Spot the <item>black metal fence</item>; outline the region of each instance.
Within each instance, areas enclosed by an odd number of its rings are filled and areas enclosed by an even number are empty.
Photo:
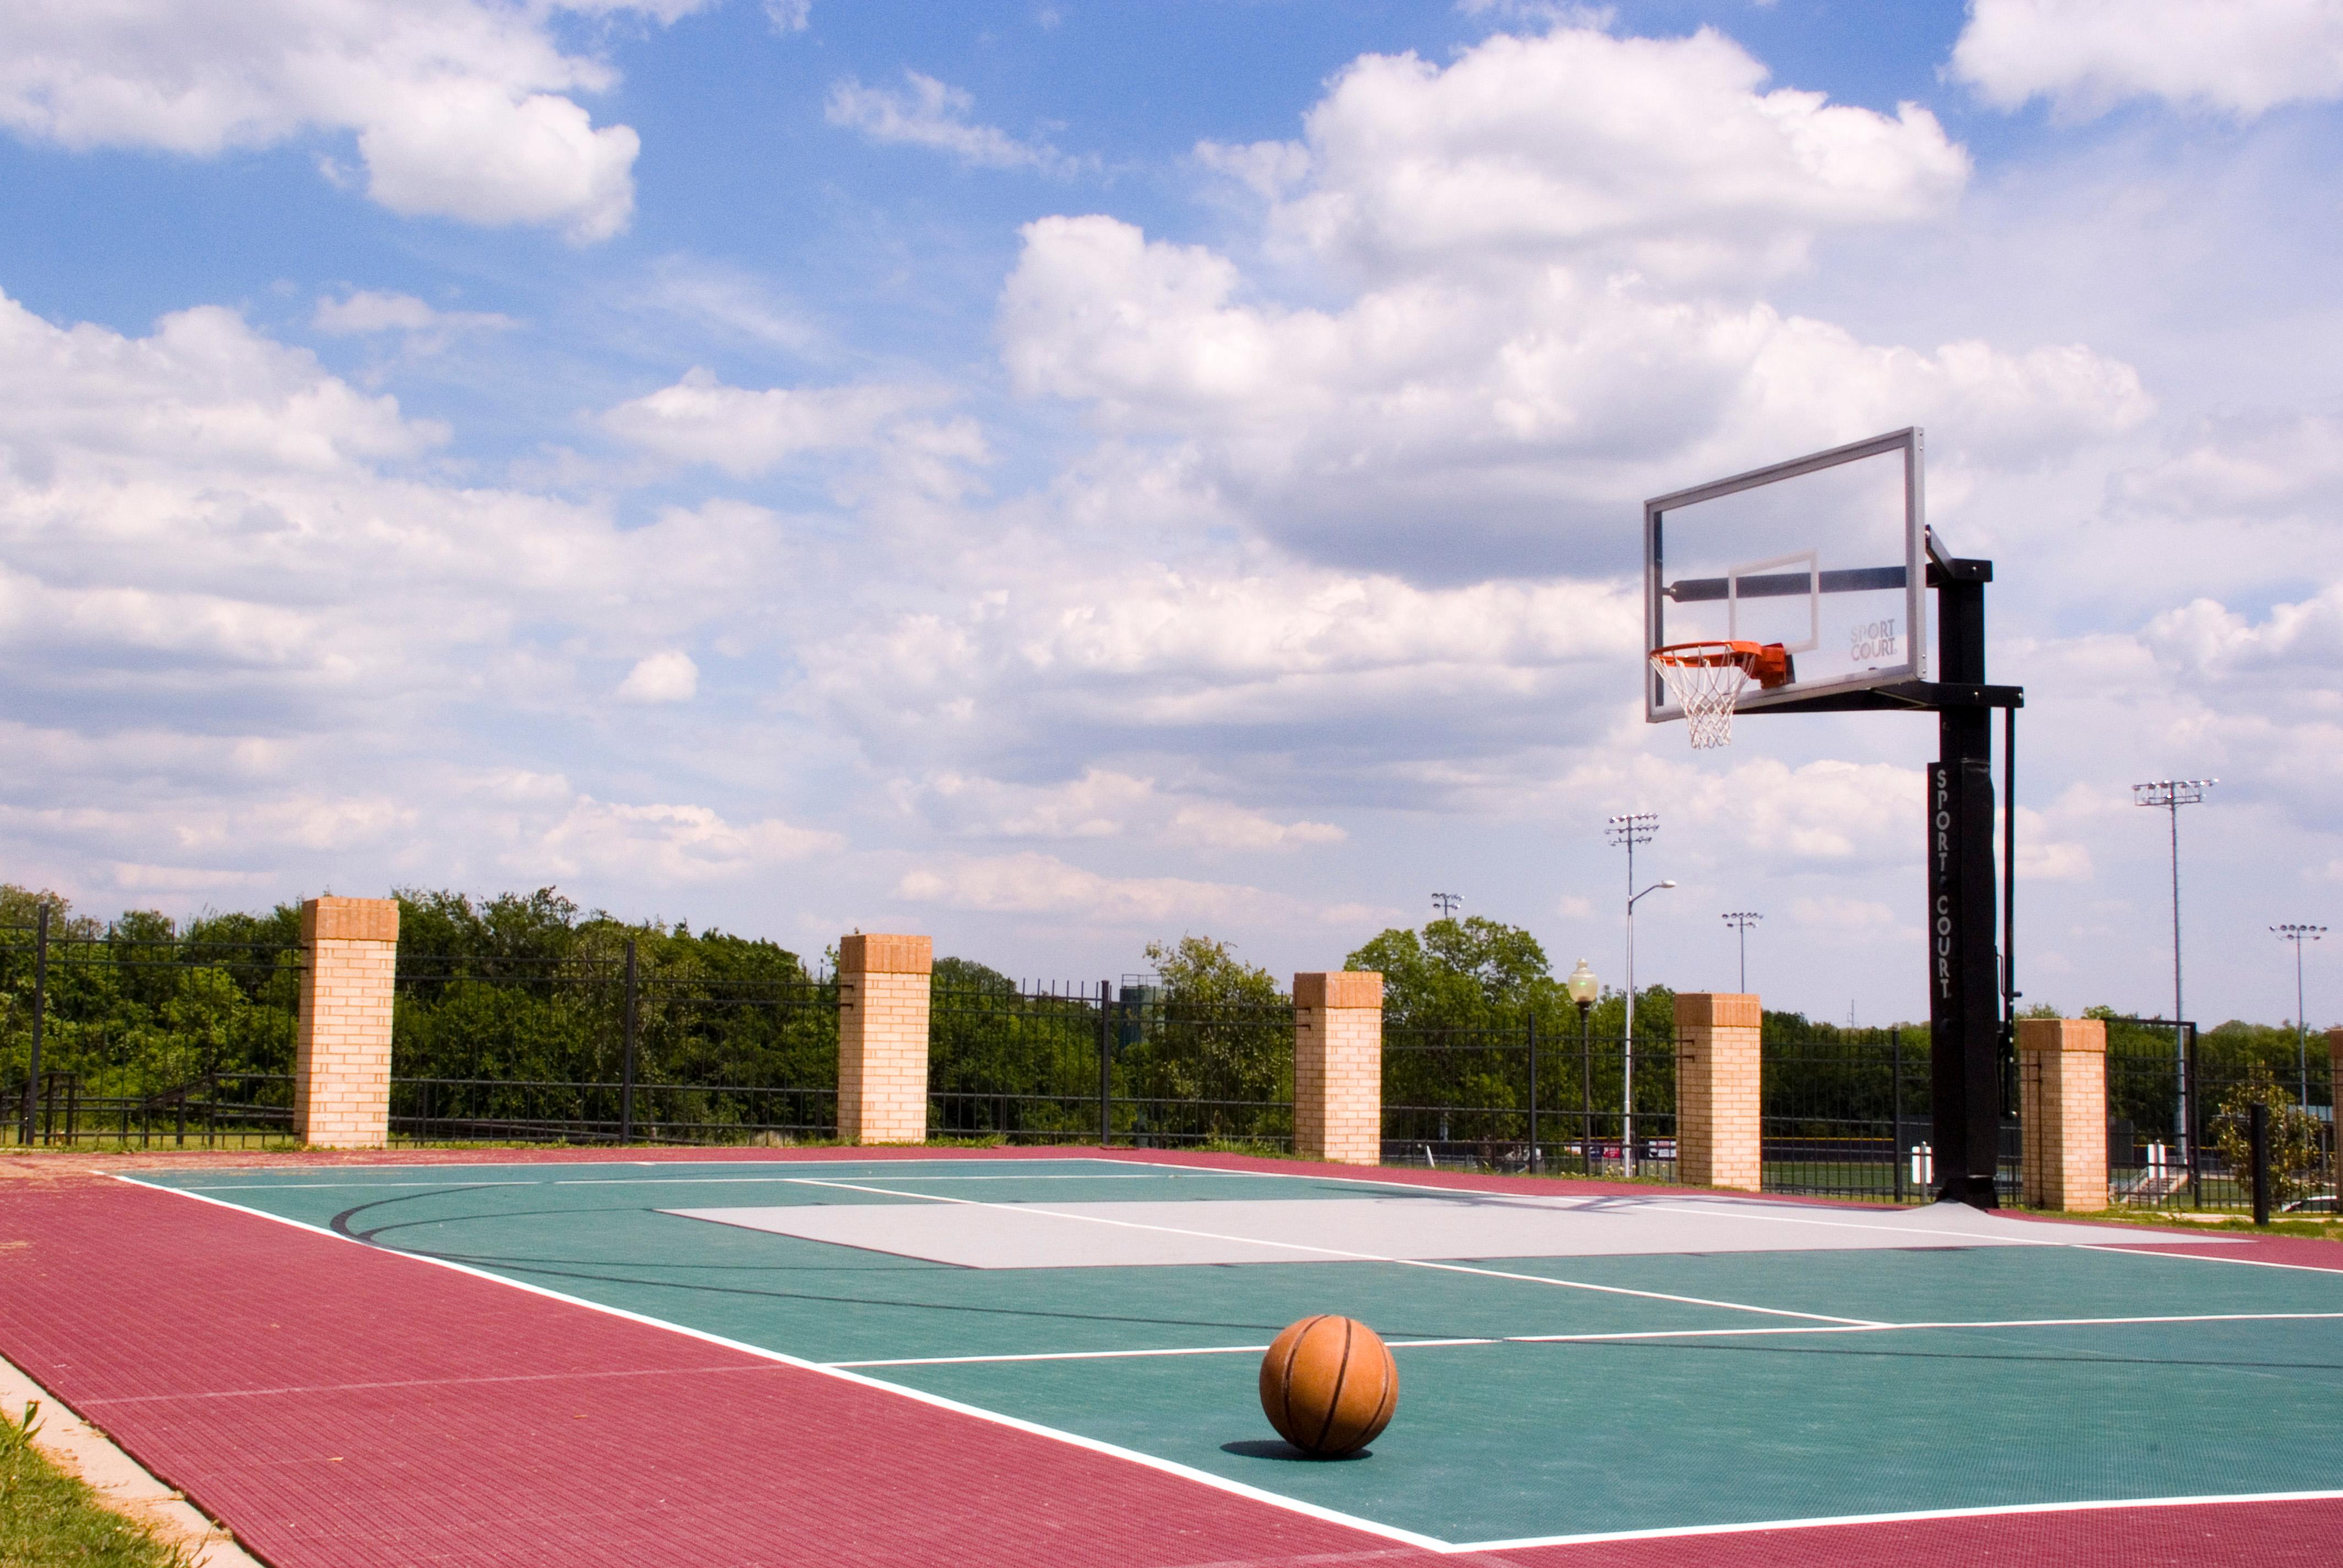
[[[1674,1179],[1675,1172],[1675,1047],[1668,1034],[1643,1035],[1629,1052],[1619,1035],[1555,1028],[1533,1017],[1513,1023],[1481,1028],[1389,1024],[1383,1039],[1383,1158],[1388,1163],[1519,1171]]]
[[[1027,984],[1003,980],[987,984],[937,984],[931,992],[929,1076],[931,1135],[1037,1143],[1074,1140],[1141,1147],[1233,1146],[1291,1147],[1293,1009],[1286,1000],[1271,1002],[1180,999],[1152,986]]]
[[[1926,1200],[1933,1187],[1929,1036],[1926,1028],[1845,1029],[1771,1015],[1761,1045],[1761,1181],[1765,1191],[1903,1201]]]
[[[2337,1171],[2332,1062],[2325,1050],[2311,1053],[2303,1040],[2280,1041],[2275,1050],[2254,1031],[2202,1033],[2187,1020],[2120,1017],[2107,1019],[2108,1152],[2113,1199],[2119,1206],[2246,1211],[2252,1207],[2250,1175],[2242,1156],[2247,1104],[2258,1097],[2277,1109],[2280,1131],[2293,1135],[2281,1144],[2281,1202],[2331,1213],[2336,1208]]]
[[[629,940],[592,953],[557,959],[402,957],[395,984],[391,1128],[394,1135],[426,1141],[589,1141],[699,1143],[831,1138],[836,1131],[838,1000],[835,980],[806,975],[786,964],[729,973],[696,962],[647,966]]]
[[[1934,1150],[1931,1033],[1926,1024],[1859,1029],[1812,1022],[1797,1015],[1766,1014],[1762,1040],[1761,1101],[1762,1183],[1765,1191],[1899,1202],[1930,1202],[1938,1181]],[[1996,1186],[2002,1203],[2016,1203],[2020,1197],[2023,1143],[2012,1075],[2006,1061]]]
[[[0,1083],[7,1087],[0,1135],[11,1141],[65,1142],[181,1136],[184,1125],[205,1128],[211,1141],[243,1142],[284,1136],[290,1101],[272,1101],[251,1087],[289,1074],[294,1056],[302,954],[290,943],[222,940],[177,933],[166,922],[141,917],[106,925],[80,920],[0,927]]]
[[[106,1093],[89,1087],[78,1072],[44,1070],[34,1096],[29,1141],[46,1146],[99,1145],[144,1148],[241,1147],[288,1141],[291,1135],[293,1078],[288,1074],[217,1073],[155,1094]]]

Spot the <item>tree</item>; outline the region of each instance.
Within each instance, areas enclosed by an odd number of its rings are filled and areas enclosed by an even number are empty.
[[[1389,928],[1346,958],[1345,969],[1377,971],[1385,977],[1385,1028],[1400,1030],[1510,1027],[1534,1014],[1554,1016],[1564,999],[1541,945],[1524,930],[1477,916],[1433,920],[1421,931]]]
[[[2321,1167],[2321,1123],[2296,1102],[2290,1091],[2281,1087],[2263,1061],[2251,1062],[2245,1079],[2231,1087],[2217,1103],[2212,1142],[2239,1182],[2251,1181],[2250,1109],[2256,1103],[2268,1107],[2268,1159],[2270,1196],[2279,1205],[2303,1195],[2317,1184]]]
[[[1137,1037],[1119,1051],[1133,1095],[1151,1100],[1207,1101],[1199,1131],[1214,1136],[1249,1136],[1262,1130],[1237,1104],[1272,1101],[1290,1092],[1292,1042],[1292,1006],[1269,971],[1238,959],[1232,943],[1188,934],[1174,942],[1152,941],[1144,950],[1161,982],[1160,996],[1138,1021]]]

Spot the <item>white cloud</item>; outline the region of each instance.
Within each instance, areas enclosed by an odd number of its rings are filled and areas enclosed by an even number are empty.
[[[442,311],[412,296],[389,292],[357,290],[339,299],[319,297],[311,320],[313,329],[331,337],[368,336],[397,332],[405,336],[409,347],[419,352],[435,352],[462,332],[507,330],[518,325],[512,318],[495,312]]]
[[[689,702],[698,692],[699,668],[685,651],[669,650],[647,656],[637,662],[615,692],[621,701],[646,704]]]
[[[1046,143],[1020,140],[999,128],[970,119],[975,102],[970,93],[913,70],[906,70],[908,92],[866,85],[851,76],[834,84],[824,106],[829,124],[858,131],[880,145],[908,145],[946,152],[967,165],[996,168],[1031,167],[1045,173],[1066,174],[1083,166]]]
[[[1002,297],[1003,355],[1020,391],[1086,401],[1107,430],[1173,442],[1194,478],[1286,543],[1322,556],[1454,572],[1548,572],[1615,539],[1620,512],[1672,486],[1910,423],[1941,424],[1956,433],[1956,453],[2020,465],[2129,429],[2154,408],[2134,369],[2077,345],[2009,352],[1970,340],[1926,351],[1864,343],[1838,326],[1749,303],[1664,297],[1638,285],[1588,281],[1561,267],[1481,286],[1462,277],[1407,280],[1332,310],[1252,303],[1233,264],[1206,249],[1153,241],[1118,219],[1092,216],[1035,221]]]
[[[694,884],[742,878],[763,869],[842,849],[845,841],[835,833],[801,828],[773,818],[734,825],[707,807],[673,804],[622,805],[580,797],[560,820],[543,833],[516,845],[505,854],[505,864],[517,875],[628,874],[663,884]]]
[[[1945,214],[1968,177],[1969,161],[1926,109],[1906,103],[1893,117],[1790,88],[1765,89],[1767,68],[1732,41],[1707,28],[1682,39],[1618,38],[1594,27],[1561,26],[1541,37],[1493,36],[1442,67],[1411,55],[1363,56],[1340,72],[1305,119],[1304,158],[1252,156],[1247,172],[1278,185],[1272,227],[1317,256],[1341,259],[1373,276],[1512,262],[1596,264],[1681,282],[1800,266],[1816,232],[1909,222]]]
[[[1910,925],[1910,921],[1899,921],[1894,910],[1881,901],[1841,897],[1801,897],[1791,901],[1791,920],[1805,928],[1865,940],[1882,932]]]
[[[764,0],[764,11],[774,31],[784,33],[801,32],[809,27],[813,0]]]
[[[625,228],[632,210],[637,135],[626,126],[596,127],[571,95],[607,90],[618,78],[604,61],[564,51],[555,36],[561,13],[632,13],[663,24],[698,8],[703,0],[552,0],[514,6],[480,0],[247,0],[229,15],[196,0],[135,0],[114,5],[32,5],[0,10],[0,122],[70,147],[146,146],[196,156],[280,144],[311,129],[355,133],[372,198],[394,211],[492,225],[520,223],[561,226],[578,243],[605,239]]]
[[[1011,585],[865,624],[807,649],[809,689],[830,719],[887,760],[935,759],[944,771],[968,771],[993,758],[1027,757],[1075,730],[1085,749],[1123,747],[1254,759],[1307,753],[1354,780],[1406,760],[1584,733],[1593,717],[1567,699],[1593,675],[1632,660],[1640,624],[1635,598],[1614,586],[1554,581],[1426,590],[1397,579],[1266,563],[1244,575],[1059,561],[1047,573],[1016,574],[1016,552],[990,551],[943,568],[980,589],[994,580]],[[1236,832],[1201,816],[1176,829],[1192,838]],[[1099,779],[1091,807],[1125,810]]]
[[[930,860],[900,879],[895,896],[909,902],[991,913],[1077,915],[1103,924],[1163,928],[1184,922],[1247,920],[1288,908],[1290,901],[1249,886],[1165,877],[1113,878],[1092,872],[1051,856],[1030,852],[999,857],[942,857]]]
[[[573,627],[635,647],[672,642],[699,624],[758,605],[781,549],[771,515],[733,503],[669,511],[623,531],[598,510],[514,490],[443,485],[395,471],[446,439],[444,427],[405,417],[394,397],[362,396],[303,351],[270,342],[231,313],[210,307],[164,317],[147,337],[126,337],[95,326],[59,329],[0,298],[0,641],[25,678],[104,698],[92,720],[132,727],[168,716],[194,691],[229,704],[245,733],[307,732],[430,695],[593,708],[600,694],[581,684]]]
[[[2250,117],[2287,103],[2343,98],[2343,10],[2319,0],[1973,0],[1969,20],[1956,44],[1947,70],[1996,106],[2014,110],[2035,97],[2049,98],[2063,115],[2092,117],[2129,98],[2149,97]]]
[[[905,416],[937,403],[946,395],[935,388],[882,385],[753,390],[723,385],[706,368],[694,368],[674,385],[611,408],[601,416],[602,427],[621,439],[673,461],[708,464],[740,477],[764,473],[801,454],[873,446],[888,435],[906,454],[942,467],[983,461],[987,454],[980,433],[971,422],[910,420]]]
[[[1262,850],[1342,842],[1347,836],[1340,826],[1311,820],[1282,820],[1266,812],[1192,792],[1161,789],[1153,779],[1092,766],[1076,779],[1054,786],[1022,786],[946,770],[902,789],[905,799],[955,833],[973,837],[1056,839],[1130,839],[1150,844],[1221,849]]]

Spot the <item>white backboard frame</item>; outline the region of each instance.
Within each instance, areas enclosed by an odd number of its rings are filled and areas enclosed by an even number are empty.
[[[1904,465],[1903,577],[1906,634],[1901,660],[1835,679],[1800,681],[1768,692],[1751,681],[1735,702],[1735,712],[1795,705],[1806,699],[1927,678],[1928,644],[1923,429],[1912,427],[1646,500],[1644,505],[1645,654],[1668,643],[1666,608],[1671,601],[1664,558],[1665,516],[1671,511],[1874,457],[1901,452]],[[1742,563],[1727,569],[1724,579],[1729,625],[1737,626],[1741,583],[1746,578],[1805,568],[1811,636],[1805,644],[1785,644],[1794,657],[1819,640],[1821,595],[1833,590],[1831,579],[1861,578],[1865,588],[1894,587],[1877,579],[1896,562],[1843,563],[1839,570],[1825,569],[1816,551],[1808,548]],[[1647,723],[1683,719],[1683,711],[1646,658],[1643,673]]]

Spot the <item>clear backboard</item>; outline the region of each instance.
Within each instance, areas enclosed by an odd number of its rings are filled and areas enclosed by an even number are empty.
[[[1765,650],[1761,675],[1740,688],[1732,710],[1749,712],[1928,676],[1922,430],[1912,427],[1650,499],[1644,507],[1646,652],[1691,643],[1755,642]],[[1647,721],[1661,723],[1685,715],[1647,658],[1644,673]]]

